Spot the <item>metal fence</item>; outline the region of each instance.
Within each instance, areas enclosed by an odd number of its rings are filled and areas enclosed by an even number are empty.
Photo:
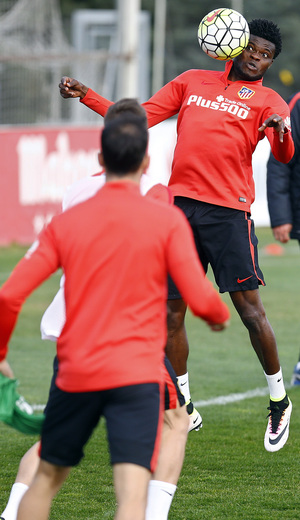
[[[71,26],[71,42],[66,38],[62,21],[58,0],[0,0],[0,125],[50,124],[66,122],[93,123],[98,117],[75,101],[62,99],[59,95],[58,85],[61,77],[67,75],[78,79],[111,100],[118,98],[117,86],[117,76],[120,63],[129,58],[118,51],[116,11],[84,10],[74,13]],[[139,97],[141,101],[147,99],[149,92],[149,46],[150,34],[148,13],[142,12],[140,22],[141,45],[139,45]]]

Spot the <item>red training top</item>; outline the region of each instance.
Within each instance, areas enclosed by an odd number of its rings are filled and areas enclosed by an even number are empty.
[[[229,310],[206,277],[198,260],[190,227],[181,211],[174,207],[141,195],[138,184],[129,181],[107,182],[93,197],[56,216],[40,235],[38,240],[17,266],[0,291],[0,361],[6,357],[7,345],[22,304],[27,296],[44,280],[59,268],[63,268],[66,277],[65,284],[66,322],[57,343],[59,370],[56,382],[59,388],[66,391],[91,391],[147,382],[159,382],[163,380],[163,361],[166,331],[167,271],[171,274],[183,297],[195,314],[212,323],[221,323],[229,319]]]
[[[258,142],[266,135],[270,143],[272,151],[276,159],[285,163],[289,162],[295,152],[290,130],[284,136],[283,143],[280,143],[278,133],[272,128],[267,128],[263,133],[257,130],[267,118],[276,113],[282,117],[289,127],[289,108],[283,99],[273,90],[262,85],[262,80],[249,82],[241,81],[232,82],[227,79],[232,65],[232,60],[226,64],[226,71],[188,70],[167,84],[146,102],[142,104],[147,113],[149,127],[178,114],[177,131],[177,139],[169,184],[174,196],[183,196],[218,205],[246,211],[250,211],[250,207],[255,197],[255,192],[252,167],[252,155]],[[81,101],[87,106],[103,116],[112,103],[90,90]]]

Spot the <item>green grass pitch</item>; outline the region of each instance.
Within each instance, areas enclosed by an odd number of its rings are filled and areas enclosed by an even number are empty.
[[[300,474],[299,469],[300,447],[300,387],[293,387],[288,390],[294,404],[289,439],[285,447],[277,453],[268,453],[264,450],[263,441],[266,423],[268,396],[250,398],[224,405],[215,404],[199,407],[203,420],[203,429],[189,434],[184,465],[169,516],[169,520],[267,520],[271,518],[294,520],[300,518]],[[190,343],[189,372],[192,397],[194,401],[208,401],[213,398],[248,392],[260,388],[266,388],[265,378],[249,342],[248,336],[227,295],[222,295],[232,311],[231,327],[223,333],[212,333],[204,323],[188,314],[187,326]],[[267,286],[260,291],[267,314],[276,334],[285,382],[288,387],[299,352],[300,322],[300,251],[297,241],[292,241],[283,248],[283,256],[268,255],[265,246],[273,242],[270,229],[258,228],[260,264],[265,276]],[[103,420],[86,448],[84,460],[73,471],[53,503],[50,518],[54,520],[93,519],[113,519],[115,504],[106,440],[105,425]],[[59,272],[37,290],[25,304],[11,342],[9,360],[20,383],[18,390],[30,403],[45,404],[51,375],[54,346],[51,342],[41,342],[39,330],[40,317],[59,286]],[[0,473],[0,514],[4,507],[21,457],[38,438],[23,435],[0,423],[1,468]],[[17,246],[0,249],[0,284],[5,280],[25,249]]]

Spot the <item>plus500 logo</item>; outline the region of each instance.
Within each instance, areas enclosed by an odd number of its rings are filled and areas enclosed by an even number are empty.
[[[246,119],[249,113],[249,111],[242,107],[236,104],[231,104],[227,102],[220,102],[203,99],[202,96],[191,95],[188,100],[187,105],[196,104],[196,106],[200,106],[204,108],[208,108],[212,110],[216,110],[230,113],[242,119]]]

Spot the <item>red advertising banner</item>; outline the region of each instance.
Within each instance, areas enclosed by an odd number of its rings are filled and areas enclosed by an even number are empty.
[[[7,130],[0,130],[1,154],[0,195],[0,245],[5,245],[14,242],[21,244],[30,244],[48,221],[61,210],[62,197],[67,186],[83,176],[95,173],[99,170],[97,155],[99,148],[99,127],[87,128],[26,128]]]
[[[99,127],[63,127],[20,127],[9,129],[0,129],[1,168],[0,179],[0,245],[8,245],[12,243],[30,245],[44,226],[53,216],[61,211],[62,198],[67,187],[77,180],[85,176],[94,174],[99,171],[97,156],[99,149]],[[176,121],[170,121],[151,129],[149,148],[151,159],[148,175],[143,190],[147,191],[150,186],[158,182],[168,183],[176,135]]]

